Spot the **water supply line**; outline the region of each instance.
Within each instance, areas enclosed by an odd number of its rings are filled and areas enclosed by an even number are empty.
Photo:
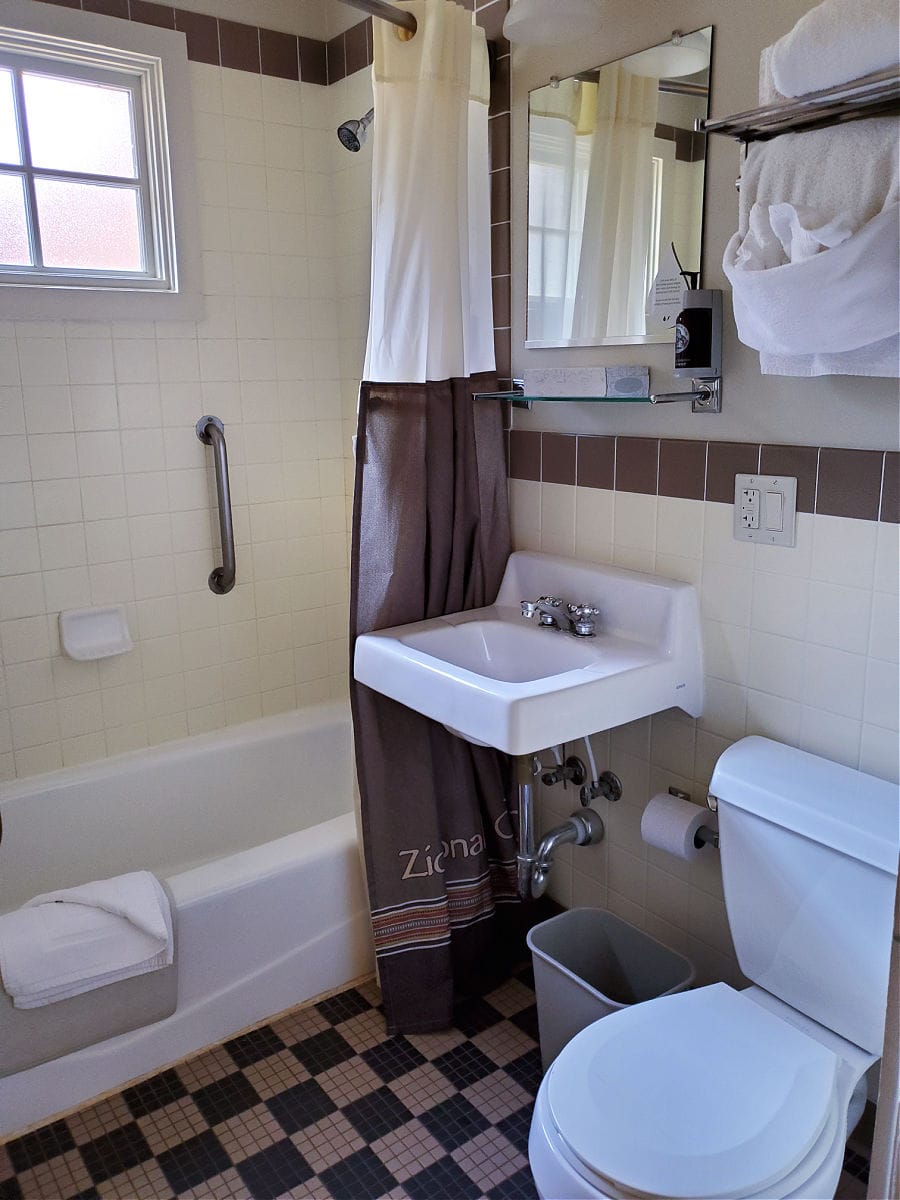
[[[535,777],[544,771],[538,755],[519,755],[514,758],[518,806],[519,846],[517,856],[517,889],[520,900],[535,899],[544,894],[555,851],[564,844],[584,845],[594,844],[602,840],[604,833],[603,821],[595,811],[586,806],[587,785],[581,789],[582,809],[545,835],[536,846],[533,802]],[[564,778],[581,784],[587,776],[579,759],[570,758],[543,777],[557,782]],[[598,782],[599,793],[616,800],[621,793],[621,784],[611,772],[603,772]],[[618,794],[610,795],[615,789],[603,783],[609,777],[618,786]],[[558,762],[563,757],[558,747],[553,747],[554,756]]]

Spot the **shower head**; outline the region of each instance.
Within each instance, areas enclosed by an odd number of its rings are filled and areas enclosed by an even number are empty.
[[[358,152],[365,141],[368,127],[374,120],[374,108],[368,111],[362,118],[349,120],[338,126],[337,134],[343,146],[352,152]]]

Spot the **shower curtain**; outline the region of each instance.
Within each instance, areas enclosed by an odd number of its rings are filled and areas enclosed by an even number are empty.
[[[593,135],[572,334],[576,340],[645,333],[645,311],[649,282],[646,269],[649,245],[652,192],[651,161],[658,106],[658,78],[634,76],[618,63],[601,67],[597,92],[596,122]]]
[[[473,393],[495,388],[491,309],[487,132],[488,71],[484,35],[453,0],[400,0],[418,19],[418,33],[409,43],[397,40],[393,26],[375,21],[372,299],[357,440],[351,583],[351,649],[357,634],[493,602],[510,548],[503,428],[499,403],[473,401]],[[389,1032],[418,1032],[449,1026],[455,997],[489,985],[510,940],[503,926],[515,899],[515,841],[508,762],[500,753],[462,741],[437,724],[363,686],[350,683],[362,826],[376,952]]]

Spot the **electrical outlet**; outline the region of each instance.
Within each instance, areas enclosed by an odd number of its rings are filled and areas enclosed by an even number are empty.
[[[794,546],[795,542],[796,493],[797,477],[749,475],[737,474],[735,478],[735,490],[733,531],[735,539],[770,545]]]
[[[740,494],[740,524],[743,529],[759,529],[760,493],[759,489],[753,488],[742,488]]]

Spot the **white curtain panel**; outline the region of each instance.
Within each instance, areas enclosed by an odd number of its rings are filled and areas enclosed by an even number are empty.
[[[419,28],[412,41],[400,41],[392,24],[374,21],[374,61],[373,238],[370,319],[363,378],[376,382],[427,382],[462,377],[494,369],[491,281],[488,128],[489,79],[485,36],[473,23],[472,14],[450,0],[399,0],[398,6],[414,14]]]
[[[528,258],[528,339],[551,342],[571,339],[590,161],[597,85],[573,79],[562,80],[556,87],[545,87],[532,96],[529,112],[529,172],[528,195],[529,229]],[[589,111],[589,125],[581,125],[582,113]]]
[[[618,64],[601,68],[597,93],[597,105],[573,325],[574,339],[639,334],[645,333],[646,277],[652,194],[651,162],[658,104],[658,79],[632,75]]]

